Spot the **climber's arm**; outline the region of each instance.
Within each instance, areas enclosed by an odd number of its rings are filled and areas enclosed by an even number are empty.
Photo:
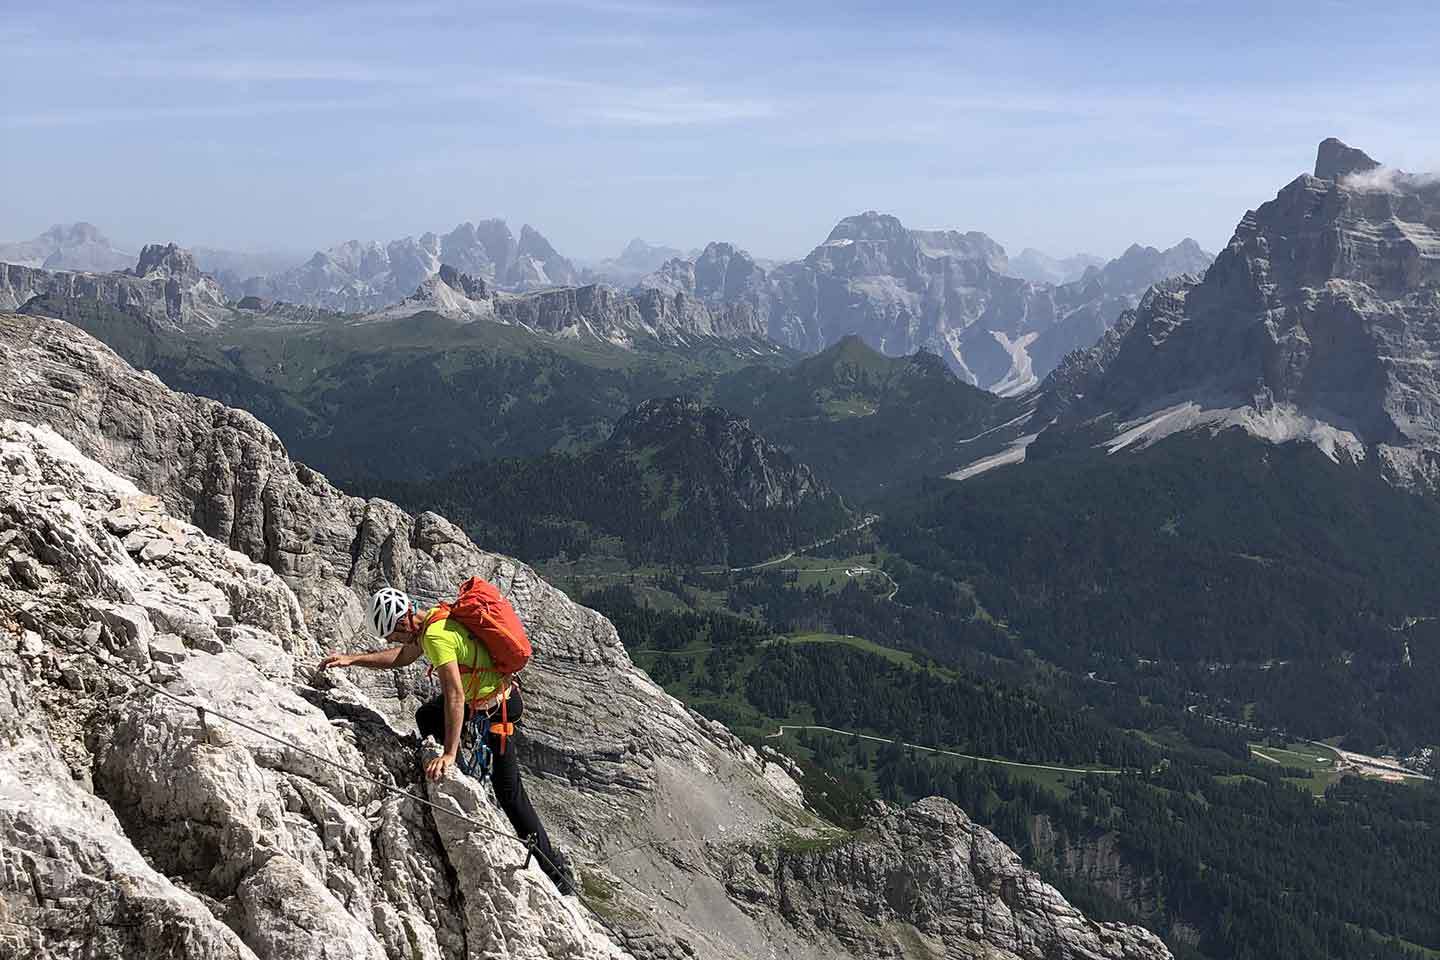
[[[432,780],[439,780],[456,760],[459,750],[462,729],[465,717],[465,708],[463,686],[458,664],[453,660],[435,669],[439,677],[445,701],[445,736],[443,752],[441,756],[431,760],[426,767],[427,776]]]
[[[360,654],[332,654],[323,659],[318,667],[322,670],[355,666],[378,670],[402,668],[415,662],[421,654],[420,644],[416,643],[398,645],[384,650]]]

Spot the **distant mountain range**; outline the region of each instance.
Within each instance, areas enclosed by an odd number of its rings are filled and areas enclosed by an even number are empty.
[[[1033,389],[1066,353],[1092,344],[1153,283],[1178,274],[1204,272],[1213,258],[1190,239],[1166,251],[1136,245],[1103,267],[1089,266],[1078,280],[1059,286],[1012,276],[1005,249],[984,233],[909,230],[897,218],[872,211],[844,219],[806,259],[766,270],[742,250],[725,243],[710,244],[696,259],[670,261],[639,283],[639,288],[692,295],[713,307],[742,305],[767,321],[770,338],[805,352],[816,352],[848,336],[858,336],[883,353],[896,357],[922,349],[939,354],[966,382],[1009,396]]]
[[[51,270],[102,272],[125,269],[135,263],[136,254],[119,251],[93,224],[79,222],[67,225],[56,225],[31,241],[0,243],[0,263]]]
[[[697,251],[686,252],[674,247],[649,243],[639,238],[634,238],[618,256],[582,265],[582,281],[586,283],[607,283],[622,287],[629,287],[645,276],[659,269],[669,260],[696,255]]]
[[[1081,279],[1090,268],[1105,266],[1106,258],[1084,253],[1061,259],[1057,259],[1033,248],[1025,248],[1019,255],[1010,258],[1008,273],[1023,279],[1060,285]]]
[[[579,270],[531,226],[523,226],[517,239],[502,219],[463,223],[444,235],[432,233],[386,242],[347,241],[298,263],[283,254],[242,253],[206,248],[185,254],[198,277],[180,276],[181,287],[192,287],[202,272],[210,275],[228,301],[287,315],[287,304],[376,318],[393,318],[428,309],[460,320],[498,319],[561,335],[628,343],[637,337],[764,336],[794,349],[813,353],[854,334],[892,357],[923,349],[939,354],[965,381],[1008,396],[1033,389],[1068,351],[1090,346],[1153,283],[1178,274],[1203,272],[1212,258],[1189,239],[1168,250],[1134,246],[1118,259],[1099,266],[1084,256],[1053,262],[1028,249],[1012,266],[1002,246],[981,232],[908,230],[896,218],[871,212],[844,219],[806,259],[777,265],[757,260],[735,245],[716,242],[691,255],[634,239],[619,257]],[[35,240],[0,247],[0,260],[36,270],[90,273],[122,270],[133,262],[88,224],[54,228]],[[47,280],[10,278],[12,307],[24,287],[33,296]],[[1013,274],[1069,276],[1084,263],[1079,278],[1059,285]],[[92,281],[78,287],[115,299],[114,281]],[[223,303],[201,309],[201,326],[223,321]],[[171,307],[170,322],[187,324]],[[529,300],[507,299],[516,293],[535,295]],[[208,291],[194,302],[215,300]]]
[[[442,236],[431,232],[386,243],[350,241],[314,254],[307,262],[280,273],[246,279],[231,295],[257,296],[359,313],[381,309],[408,297],[446,265],[503,290],[525,290],[576,284],[580,274],[534,227],[523,225],[518,241],[502,219],[463,223]]]

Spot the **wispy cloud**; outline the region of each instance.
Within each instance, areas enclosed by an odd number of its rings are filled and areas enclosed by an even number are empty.
[[[211,80],[227,82],[300,82],[309,81],[374,82],[422,82],[432,75],[428,70],[414,67],[400,67],[374,62],[314,59],[223,59],[169,60],[146,57],[110,64],[101,71],[107,76],[162,79]]]
[[[579,107],[576,114],[579,118],[603,123],[643,127],[693,126],[772,118],[780,115],[777,105],[769,101],[702,97],[682,90],[648,91],[640,95],[632,93],[609,102],[601,102]]]
[[[609,16],[649,18],[678,19],[683,20],[715,15],[715,4],[664,2],[648,0],[536,0],[534,6],[562,8]]]
[[[636,127],[667,127],[712,125],[773,118],[782,114],[780,101],[758,97],[719,95],[687,86],[664,84],[648,86],[614,84],[547,76],[522,75],[506,78],[504,85],[533,97],[553,115],[576,122]]]
[[[221,120],[358,110],[373,110],[405,105],[406,101],[392,97],[376,98],[326,99],[267,101],[251,101],[240,103],[212,103],[168,106],[146,105],[132,107],[55,109],[0,116],[0,128],[17,129],[92,126],[162,120]]]
[[[1381,166],[1371,170],[1351,174],[1341,179],[1341,187],[1358,192],[1377,192],[1399,194],[1426,189],[1440,184],[1440,173],[1410,173],[1387,166]]]

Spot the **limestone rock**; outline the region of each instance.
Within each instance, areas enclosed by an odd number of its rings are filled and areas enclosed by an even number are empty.
[[[134,485],[87,459],[51,430],[0,420],[0,515],[29,543],[39,536],[69,545],[51,556],[57,588],[34,595],[0,575],[0,799],[0,944],[23,955],[66,957],[97,948],[108,956],[424,958],[505,956],[483,944],[499,940],[518,957],[621,957],[606,933],[540,876],[522,884],[501,913],[457,911],[461,894],[448,863],[472,856],[513,864],[523,852],[496,809],[465,782],[446,788],[464,795],[470,816],[490,831],[476,854],[469,835],[437,833],[433,813],[385,787],[408,790],[418,769],[413,747],[376,712],[356,704],[358,722],[336,723],[301,693],[326,701],[289,671],[270,671],[238,652],[188,652],[170,629],[200,580],[220,588],[203,601],[226,606],[229,631],[245,630],[277,651],[309,640],[293,594],[273,572],[203,536],[179,544],[168,567],[135,563],[105,521],[137,500]],[[159,695],[134,680],[135,668],[110,660],[104,639],[108,631],[148,643],[160,682],[206,714]],[[67,663],[57,675],[16,655],[27,639],[4,628],[21,606],[45,631],[43,655]],[[84,626],[87,612],[71,585],[80,570],[97,619]],[[42,493],[58,487],[71,492],[61,500]],[[106,602],[98,597],[135,598],[135,603]],[[93,773],[95,796],[82,785]],[[230,595],[253,602],[224,604]]]
[[[857,836],[834,835],[827,842],[735,852],[727,882],[732,890],[752,903],[769,905],[816,938],[833,938],[855,956],[926,955],[951,957],[1024,958],[1044,957],[1056,960],[1122,960],[1169,955],[1160,939],[1140,928],[1091,922],[1022,864],[1015,853],[947,800],[931,797],[902,810],[889,807]]]
[[[99,310],[112,310],[135,318],[151,331],[210,331],[232,320],[233,314],[218,283],[195,268],[193,257],[173,244],[147,246],[132,271],[100,273],[56,272],[0,262],[0,310],[17,310],[33,302],[43,303],[50,312],[89,315]]]
[[[256,960],[256,954],[199,899],[154,870],[129,840],[107,805],[78,786],[48,745],[36,738],[7,742],[0,754],[0,955],[48,960],[84,955],[116,957],[172,956],[208,960]]]
[[[581,287],[562,288],[524,295],[499,297],[495,303],[496,318],[554,336],[593,338],[628,347],[648,338],[666,343],[681,343],[687,337],[723,337],[764,336],[764,318],[744,305],[713,310],[701,301],[683,293],[670,294],[657,290],[637,290],[632,296],[600,284]]]
[[[609,621],[575,604],[517,561],[481,550],[438,515],[410,516],[386,501],[348,498],[315,472],[291,462],[275,436],[250,415],[168,390],[64,322],[0,314],[0,534],[0,761],[39,771],[18,793],[0,765],[0,890],[10,942],[37,943],[63,957],[93,940],[148,956],[163,941],[179,956],[301,956],[343,945],[348,957],[720,957],[778,955],[799,959],[859,956],[844,939],[775,904],[762,881],[739,876],[735,852],[765,850],[778,828],[822,829],[784,768],[678,704],[632,665]],[[565,900],[523,860],[523,850],[486,794],[461,777],[424,785],[407,715],[431,690],[419,669],[387,674],[314,673],[325,650],[376,646],[363,630],[366,594],[386,580],[423,598],[443,596],[472,573],[491,579],[513,601],[537,649],[525,679],[526,715],[519,737],[528,788],[553,837],[580,867],[584,901]],[[912,922],[917,930],[978,929],[970,955],[1005,957],[1010,943],[1059,943],[1045,925],[1064,924],[1077,943],[1099,934],[1040,889],[1005,916],[983,896],[933,901],[944,916]],[[35,904],[30,866],[66,847],[71,822],[89,817],[87,848],[60,857],[54,897]],[[927,827],[937,861],[952,862],[980,842],[956,824]],[[140,562],[123,543],[137,533],[175,544],[162,563]],[[10,574],[21,551],[41,568],[34,587]],[[38,657],[19,657],[21,619],[44,643]],[[13,752],[26,741],[54,752],[43,766]],[[141,925],[135,932],[100,929],[118,910]],[[994,932],[968,911],[978,903],[1005,920]],[[186,701],[179,704],[134,680],[136,673]],[[1168,957],[1131,930],[1144,958]],[[1013,863],[1015,883],[1042,886]]]
[[[1243,216],[1231,241],[1206,274],[1156,289],[1119,325],[1125,334],[1073,363],[1049,385],[1056,412],[1069,411],[1052,431],[1055,436],[1104,415],[1118,447],[1137,449],[1179,429],[1239,427],[1274,442],[1296,439],[1317,443],[1333,459],[1365,464],[1399,483],[1428,488],[1440,485],[1440,234],[1440,179],[1385,170],[1362,152],[1328,139],[1317,152],[1316,176],[1300,175],[1268,202]]]
[[[1322,141],[1318,148],[1314,176],[1319,179],[1334,180],[1356,173],[1364,173],[1378,168],[1380,164],[1371,158],[1363,151],[1349,146],[1338,139],[1332,137]]]

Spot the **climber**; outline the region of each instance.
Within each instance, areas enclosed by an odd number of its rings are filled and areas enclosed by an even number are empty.
[[[519,687],[487,669],[493,664],[488,650],[454,617],[432,620],[432,611],[422,613],[405,593],[386,586],[372,598],[370,624],[377,636],[396,645],[385,650],[361,654],[331,654],[320,661],[320,670],[357,666],[372,669],[399,669],[414,663],[423,653],[439,678],[442,693],[423,704],[414,715],[421,738],[432,737],[442,744],[443,753],[426,764],[425,774],[432,781],[439,781],[457,761],[464,724],[482,711],[493,721],[485,737],[493,759],[492,777],[496,798],[521,840],[533,845],[539,865],[563,895],[573,893],[573,881],[564,857],[553,847],[523,787],[514,739],[506,743],[508,730],[521,720],[523,704]],[[462,672],[461,663],[471,665]]]

